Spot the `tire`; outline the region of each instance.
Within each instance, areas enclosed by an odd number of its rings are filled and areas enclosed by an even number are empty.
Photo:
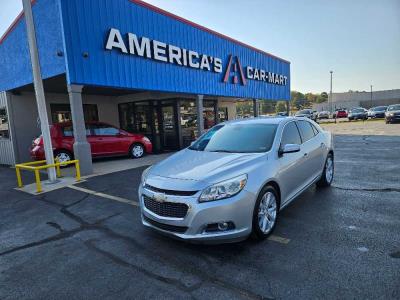
[[[70,152],[66,150],[62,149],[60,150],[56,150],[54,153],[55,160],[57,160],[59,162],[64,162],[68,161],[73,160],[73,156],[71,152]],[[64,168],[68,166],[66,166],[61,166],[61,168]]]
[[[334,158],[332,153],[329,153],[327,157],[322,175],[319,181],[316,183],[318,187],[329,187],[331,184],[333,180],[334,174]],[[331,172],[328,171],[331,170]]]
[[[135,158],[134,159],[143,157],[145,154],[145,150],[143,145],[139,143],[136,143],[132,145],[130,149],[130,154],[131,158]]]
[[[275,228],[278,218],[279,209],[280,203],[278,194],[274,187],[268,185],[263,188],[258,197],[254,207],[252,223],[252,237],[257,240],[263,240],[272,234]],[[271,223],[264,223],[269,221]]]

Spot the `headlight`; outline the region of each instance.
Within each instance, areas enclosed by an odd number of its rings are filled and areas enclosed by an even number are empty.
[[[248,175],[244,174],[237,177],[218,183],[204,189],[201,195],[200,194],[199,202],[204,202],[218,200],[228,198],[233,196],[237,194],[245,187],[247,180],[247,176]]]
[[[145,137],[143,137],[143,141],[147,142],[145,143],[150,143],[151,142],[149,138]]]
[[[388,113],[388,116],[394,116],[394,113]]]
[[[141,176],[141,185],[143,185],[144,187],[145,183],[145,182],[147,178],[148,173],[150,170],[152,166],[150,166],[144,170]]]

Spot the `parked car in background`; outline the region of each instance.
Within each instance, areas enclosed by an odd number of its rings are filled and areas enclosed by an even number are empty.
[[[88,143],[90,144],[93,157],[108,156],[119,156],[128,155],[134,158],[139,158],[146,154],[152,152],[152,143],[148,138],[140,134],[132,134],[108,124],[100,122],[90,122],[86,124],[86,131]],[[50,131],[55,158],[61,162],[72,160],[74,156],[73,149],[74,139],[72,122],[66,122],[64,123],[58,123],[51,126]],[[31,157],[35,160],[44,160],[45,158],[43,143],[43,137],[41,136],[33,141],[30,151]]]
[[[318,119],[329,119],[330,115],[330,112],[328,111],[322,111],[318,113],[317,118]]]
[[[349,110],[348,117],[349,121],[354,120],[362,119],[363,120],[367,120],[368,118],[367,114],[367,110],[363,108],[359,107],[357,108],[353,108]]]
[[[279,112],[275,115],[278,116],[288,116],[288,113],[286,112]]]
[[[395,123],[393,122],[400,121],[400,104],[395,104],[393,105],[389,105],[385,113],[385,120],[386,124]]]
[[[374,107],[369,109],[367,113],[368,118],[374,119],[377,118],[385,118],[385,112],[387,108],[387,106],[377,106],[379,107]]]
[[[230,121],[215,126],[202,136],[189,147],[148,168],[143,172],[138,192],[143,224],[163,233],[189,241],[201,241],[228,242],[242,240],[251,235],[258,239],[265,239],[272,233],[279,218],[281,210],[314,183],[321,187],[329,187],[334,177],[334,157],[332,135],[307,118],[289,117],[287,118],[259,118]]]
[[[312,110],[313,109],[304,109],[299,111],[294,115],[297,117],[305,117],[310,119],[316,121],[317,117],[317,112]]]
[[[347,118],[348,116],[348,112],[344,109],[337,109],[333,114],[333,118]]]

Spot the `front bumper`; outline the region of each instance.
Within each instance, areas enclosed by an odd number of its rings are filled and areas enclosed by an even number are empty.
[[[179,196],[167,195],[168,202],[186,203],[189,207],[186,217],[180,218],[164,217],[156,214],[145,207],[144,203],[143,196],[152,197],[157,193],[141,186],[139,188],[139,195],[142,218],[143,225],[154,229],[164,234],[180,239],[195,242],[209,242],[224,243],[238,241],[245,239],[250,235],[252,228],[252,222],[253,210],[256,196],[253,193],[243,190],[236,196],[226,199],[202,203],[197,202],[201,191],[192,196]],[[220,222],[232,222],[235,228],[222,231],[206,232],[207,225]],[[183,228],[183,232],[177,232],[173,230],[176,227]]]
[[[400,115],[395,115],[391,116],[386,116],[385,119],[390,122],[400,122]]]
[[[36,161],[40,160],[44,160],[45,158],[44,148],[40,146],[33,146],[29,149],[31,158]]]

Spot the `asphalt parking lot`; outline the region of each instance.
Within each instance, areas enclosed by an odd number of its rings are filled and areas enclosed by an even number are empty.
[[[143,167],[91,178],[74,188],[66,188],[37,196],[32,196],[15,190],[14,169],[0,167],[0,299],[73,299],[124,298],[273,299],[343,298],[360,299],[400,299],[400,129],[397,134],[374,133],[372,128],[367,135],[354,129],[344,133],[337,130],[335,138],[335,179],[331,188],[322,190],[311,187],[291,205],[281,212],[279,223],[272,239],[262,242],[247,241],[225,245],[193,245],[170,239],[146,229],[141,225],[136,193]]]

